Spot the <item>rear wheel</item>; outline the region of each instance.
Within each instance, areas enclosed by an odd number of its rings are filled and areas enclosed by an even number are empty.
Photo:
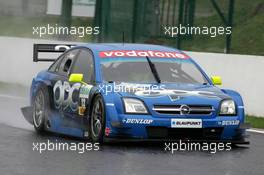
[[[92,109],[90,121],[90,128],[91,138],[93,142],[103,142],[104,133],[105,125],[105,111],[102,98],[99,95],[95,97]]]
[[[48,94],[47,92],[44,88],[40,88],[37,92],[35,98],[34,96],[33,107],[33,123],[35,130],[39,133],[43,133],[45,132],[45,128],[47,116],[48,98]]]

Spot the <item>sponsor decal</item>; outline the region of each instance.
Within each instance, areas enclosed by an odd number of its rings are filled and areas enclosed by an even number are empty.
[[[202,120],[200,119],[171,119],[171,127],[174,128],[202,128]]]
[[[89,131],[84,131],[84,137],[89,137]]]
[[[106,106],[115,106],[115,104],[113,103],[106,103]]]
[[[79,115],[82,116],[83,116],[86,109],[86,99],[84,98],[82,98],[80,99],[81,103],[78,109],[79,109]]]
[[[99,57],[103,58],[112,57],[146,57],[146,56],[150,57],[167,58],[174,58],[183,59],[187,59],[191,58],[187,55],[183,53],[177,52],[158,51],[144,50],[113,50],[111,51],[105,51],[99,52]]]
[[[90,90],[91,90],[93,86],[91,85],[83,85],[82,87],[81,85],[79,97],[81,98],[85,98],[88,99],[89,98]]]
[[[111,132],[111,129],[107,127],[105,129],[105,136],[109,136]]]
[[[219,121],[218,124],[224,126],[230,126],[239,125],[240,121],[238,120],[226,120],[222,121]]]
[[[122,122],[126,124],[149,124],[153,123],[153,120],[151,119],[123,119]]]
[[[80,116],[83,116],[85,112],[86,108],[86,101],[89,101],[86,99],[89,99],[90,90],[91,90],[93,86],[91,85],[82,85],[80,88],[79,96],[80,100],[79,113]]]

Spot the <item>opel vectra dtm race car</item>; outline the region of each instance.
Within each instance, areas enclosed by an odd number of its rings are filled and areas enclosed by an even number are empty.
[[[30,95],[31,105],[22,109],[23,114],[39,133],[47,131],[84,138],[88,138],[95,142],[101,142],[114,139],[125,140],[163,141],[174,140],[211,141],[219,141],[237,143],[250,143],[244,139],[247,126],[244,122],[244,106],[241,96],[233,90],[221,89],[214,85],[221,85],[221,78],[217,76],[209,78],[196,62],[183,52],[172,48],[156,45],[134,44],[91,44],[74,46],[70,45],[34,44],[33,61],[54,61],[48,69],[40,72],[32,81]],[[64,52],[55,60],[42,57],[55,52]]]

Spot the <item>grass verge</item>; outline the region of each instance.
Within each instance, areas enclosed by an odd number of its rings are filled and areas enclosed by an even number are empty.
[[[259,117],[248,115],[246,117],[246,122],[251,124],[253,129],[254,128],[264,129],[264,117]]]

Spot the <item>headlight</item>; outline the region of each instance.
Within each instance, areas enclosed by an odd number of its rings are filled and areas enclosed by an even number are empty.
[[[221,104],[220,113],[220,115],[234,115],[236,114],[236,110],[235,103],[233,100],[223,100]]]
[[[148,112],[145,106],[142,101],[134,98],[123,98],[125,108],[125,112],[128,113],[133,113],[144,114],[148,113]]]

